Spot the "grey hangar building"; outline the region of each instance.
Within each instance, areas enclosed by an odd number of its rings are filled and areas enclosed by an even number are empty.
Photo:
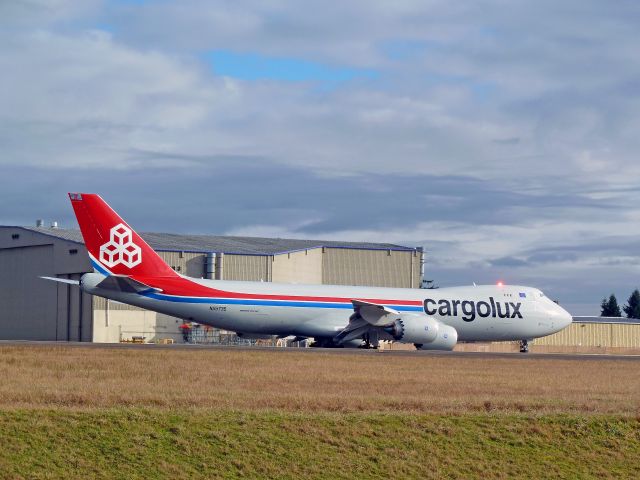
[[[146,342],[183,341],[183,320],[176,318],[82,293],[77,286],[44,280],[38,277],[45,276],[76,280],[92,269],[80,230],[50,227],[0,226],[0,340],[78,341],[112,343],[142,338]],[[345,242],[159,233],[141,233],[142,238],[177,272],[197,278],[308,284],[356,285],[413,288],[421,288],[425,258],[423,249],[383,243]]]

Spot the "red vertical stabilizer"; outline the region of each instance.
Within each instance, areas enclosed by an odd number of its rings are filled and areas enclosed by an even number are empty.
[[[94,268],[103,273],[151,277],[174,277],[178,276],[148,244],[97,194],[70,193],[69,196]]]

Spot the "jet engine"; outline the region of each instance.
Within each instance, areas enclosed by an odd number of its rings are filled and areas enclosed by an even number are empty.
[[[423,315],[405,314],[394,321],[391,325],[386,327],[385,331],[391,335],[396,341],[400,341],[406,343],[428,343],[434,341],[437,337],[437,333],[441,323],[431,317]]]
[[[406,343],[414,343],[418,349],[448,350],[452,350],[457,341],[457,331],[453,328],[438,321],[431,317],[425,315],[409,314],[404,314],[395,320],[388,326],[383,329],[394,338],[394,340]]]
[[[428,343],[416,343],[415,345],[417,349],[422,350],[453,350],[453,349],[457,342],[457,331],[451,326],[440,323],[436,339]]]

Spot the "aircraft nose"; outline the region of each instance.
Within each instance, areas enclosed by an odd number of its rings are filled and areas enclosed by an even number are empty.
[[[573,320],[572,315],[568,313],[565,309],[557,305],[557,309],[554,316],[556,318],[554,319],[559,331],[567,327],[572,324]]]

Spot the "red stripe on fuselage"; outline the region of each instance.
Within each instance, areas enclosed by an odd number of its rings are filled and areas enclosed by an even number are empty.
[[[353,298],[335,297],[323,297],[305,296],[244,293],[230,292],[209,287],[207,287],[182,277],[158,277],[132,276],[133,279],[149,286],[161,289],[163,294],[176,296],[206,298],[206,297],[248,299],[273,300],[284,300],[297,301],[350,303]],[[422,301],[408,300],[390,300],[357,298],[357,300],[378,304],[387,305],[422,305]]]

